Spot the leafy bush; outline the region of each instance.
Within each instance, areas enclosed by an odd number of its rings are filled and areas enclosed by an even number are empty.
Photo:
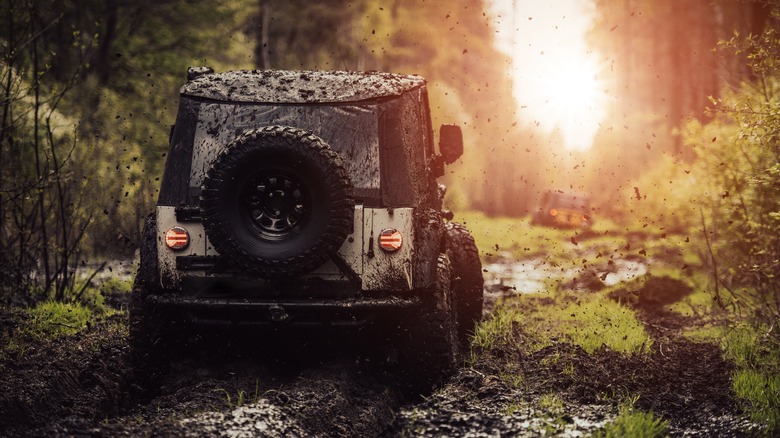
[[[696,204],[699,208],[706,248],[702,253],[711,271],[716,299],[728,292],[740,307],[751,311],[751,316],[764,322],[777,321],[780,316],[780,209],[780,37],[770,26],[762,35],[753,35],[743,38],[736,36],[721,46],[744,56],[757,79],[724,92],[721,99],[712,99],[711,120],[706,123],[691,120],[682,131],[683,140],[698,153],[690,173],[697,182]],[[773,14],[776,18],[780,17],[780,7],[775,6]],[[772,334],[780,339],[776,331]]]

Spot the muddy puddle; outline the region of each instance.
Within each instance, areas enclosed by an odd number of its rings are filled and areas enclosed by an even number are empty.
[[[538,293],[546,291],[557,283],[569,284],[575,287],[579,285],[576,281],[593,276],[590,280],[605,286],[612,286],[639,278],[647,274],[648,266],[653,262],[648,259],[639,260],[625,259],[617,259],[595,266],[571,266],[561,265],[541,256],[529,258],[514,259],[510,253],[505,252],[493,257],[491,262],[484,265],[483,270],[485,281],[486,292],[495,294],[530,293]]]
[[[518,388],[504,382],[499,377],[481,372],[473,368],[466,368],[452,382],[440,391],[436,392],[421,403],[401,409],[393,426],[384,436],[414,436],[433,437],[448,436],[493,437],[507,436],[518,437],[557,436],[576,437],[589,436],[616,417],[612,408],[603,405],[585,404],[572,404],[537,391]]]

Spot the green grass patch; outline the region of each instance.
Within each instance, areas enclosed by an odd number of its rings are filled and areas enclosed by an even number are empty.
[[[30,324],[26,327],[31,335],[37,338],[54,338],[63,335],[71,335],[85,328],[87,324],[93,317],[93,312],[87,307],[80,303],[64,303],[49,301],[37,305],[29,311],[31,317]]]
[[[539,408],[548,414],[555,415],[559,414],[563,412],[564,406],[562,398],[558,395],[554,393],[547,393],[542,395],[539,399],[538,404]]]
[[[762,371],[750,369],[743,369],[735,373],[733,380],[733,385],[736,395],[740,398],[742,406],[753,421],[766,425],[770,432],[780,430],[780,374],[770,374]]]
[[[505,370],[499,373],[499,377],[501,380],[514,388],[518,389],[522,387],[524,382],[524,376],[517,371],[511,370]]]
[[[97,288],[101,291],[105,293],[130,293],[132,289],[134,278],[130,277],[124,279],[116,277],[110,277],[103,280]]]
[[[593,353],[603,347],[616,351],[626,353],[644,353],[649,351],[652,343],[641,322],[637,320],[632,310],[600,295],[583,296],[583,297],[560,307],[555,306],[550,309],[549,316],[553,321],[553,330],[573,343],[580,346],[589,353]]]
[[[510,416],[519,411],[522,409],[522,405],[519,403],[515,401],[514,401],[505,405],[503,409],[501,410],[504,415],[506,415]]]
[[[90,309],[97,315],[107,315],[115,313],[115,311],[107,307],[105,301],[105,297],[110,294],[128,294],[132,291],[133,278],[124,279],[113,277],[109,277],[99,281],[92,280],[89,284],[81,284],[76,286],[73,291],[67,296],[67,301],[76,301],[81,303]]]
[[[639,411],[630,405],[625,405],[620,408],[619,414],[612,422],[607,424],[604,428],[596,432],[593,436],[601,438],[653,438],[666,436],[667,422],[650,412]]]
[[[609,299],[604,294],[571,294],[560,292],[544,296],[532,295],[521,295],[496,306],[491,316],[480,324],[475,331],[474,346],[483,351],[489,351],[497,347],[517,349],[526,353],[530,353],[553,344],[554,340],[563,340],[582,347],[587,352],[592,353],[602,348],[625,353],[644,353],[649,351],[652,341],[632,310]]]
[[[475,346],[478,350],[488,352],[499,347],[514,347],[516,342],[516,335],[514,329],[515,324],[519,323],[523,320],[523,316],[515,309],[505,306],[497,306],[488,318],[477,325],[472,340],[472,353]],[[472,363],[477,358],[472,354]]]
[[[723,326],[713,325],[687,330],[684,334],[693,340],[718,343],[728,359],[734,362],[737,368],[732,377],[732,388],[739,399],[742,407],[754,422],[765,425],[770,433],[780,430],[780,347],[776,339],[766,335],[767,327],[757,327],[746,324],[736,324],[732,326]]]
[[[21,359],[32,346],[57,339],[63,336],[73,335],[85,329],[91,324],[105,316],[95,313],[90,307],[78,302],[71,302],[67,303],[51,301],[44,301],[34,307],[23,310],[24,317],[20,318],[20,323],[12,332],[5,335],[0,340],[0,358],[13,357]]]
[[[610,224],[597,224],[587,232],[587,245],[580,244],[577,237],[586,231],[577,229],[561,229],[549,227],[531,225],[529,218],[490,217],[480,212],[457,213],[454,220],[463,223],[471,232],[480,250],[480,255],[485,259],[501,251],[507,251],[517,258],[522,258],[542,254],[546,257],[561,262],[579,259],[579,249],[603,246],[605,251],[624,247],[626,243],[624,238],[610,233]]]
[[[691,327],[685,328],[682,335],[695,342],[707,342],[720,344],[724,332],[723,327],[716,325],[709,324],[703,326]]]
[[[737,369],[733,378],[733,388],[743,407],[753,421],[766,425],[770,432],[780,431],[780,344],[777,339],[766,335],[768,328],[739,324],[731,328],[725,329],[721,342],[726,355],[736,363]]]

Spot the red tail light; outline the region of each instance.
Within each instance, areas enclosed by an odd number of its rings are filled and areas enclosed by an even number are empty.
[[[167,231],[165,235],[165,242],[168,247],[173,250],[180,250],[184,249],[188,246],[189,242],[189,235],[186,229],[182,228],[183,227],[174,226]]]
[[[554,216],[553,217],[557,216],[558,212],[556,209],[551,209],[549,212],[550,216]]]
[[[393,252],[399,250],[403,243],[403,238],[401,234],[398,230],[394,229],[385,229],[380,232],[379,238],[379,245],[381,249],[387,252]]]

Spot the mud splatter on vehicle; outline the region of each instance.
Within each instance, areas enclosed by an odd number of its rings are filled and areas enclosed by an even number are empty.
[[[442,125],[436,154],[425,81],[422,77],[374,72],[250,71],[214,73],[208,68],[190,69],[181,97],[156,210],[147,223],[131,310],[131,338],[137,359],[149,362],[164,361],[204,325],[261,325],[277,331],[285,327],[384,326],[377,339],[393,345],[397,353],[387,356],[409,371],[409,391],[423,391],[443,382],[455,367],[469,332],[473,331],[482,309],[482,275],[476,247],[466,228],[445,221],[440,187],[435,181],[464,151],[459,127]]]

